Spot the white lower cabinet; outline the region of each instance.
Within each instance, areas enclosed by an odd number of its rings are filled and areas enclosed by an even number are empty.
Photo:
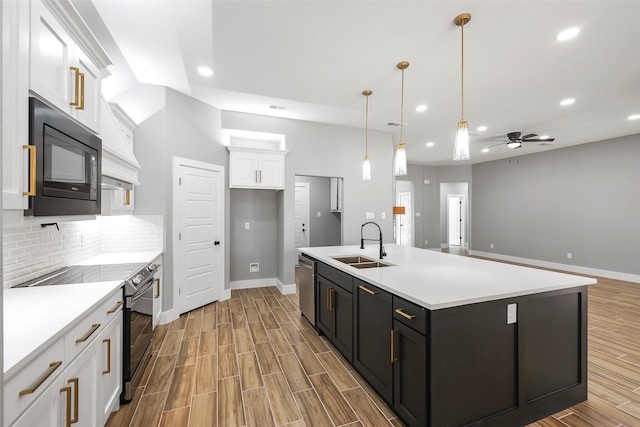
[[[64,381],[62,375],[59,375],[57,379],[52,382],[41,394],[27,411],[12,425],[16,427],[50,427],[67,426],[66,421],[63,417],[64,413],[59,409],[63,408],[64,397],[60,390],[64,387]]]
[[[99,393],[97,397],[96,395],[99,391],[98,384],[98,350],[100,347],[98,340],[94,340],[68,367],[65,371],[64,376],[65,381],[64,386],[60,391],[63,395],[63,404],[61,409],[66,425],[77,423],[78,426],[96,426],[98,421],[98,409]]]
[[[105,424],[111,412],[118,409],[122,380],[122,358],[123,352],[122,345],[123,339],[122,335],[123,331],[123,316],[122,311],[119,311],[116,318],[111,321],[97,339],[100,349],[98,369],[99,381],[99,395],[100,407],[98,412],[99,420],[98,425],[102,426]]]

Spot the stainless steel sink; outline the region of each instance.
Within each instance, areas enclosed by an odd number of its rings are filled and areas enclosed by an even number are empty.
[[[391,266],[394,264],[390,264],[378,261],[378,260],[362,256],[344,256],[342,257],[332,257],[337,261],[344,263],[358,269],[372,268],[385,267]]]

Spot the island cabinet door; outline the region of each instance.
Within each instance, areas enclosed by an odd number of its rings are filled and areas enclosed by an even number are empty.
[[[331,305],[332,295],[336,286],[329,280],[322,276],[317,276],[317,295],[316,300],[318,305],[316,309],[317,315],[317,325],[320,331],[330,338],[332,333],[333,314]]]
[[[351,293],[322,276],[318,276],[317,283],[318,294],[317,297],[318,304],[317,311],[317,327],[328,337],[331,342],[342,354],[349,362],[353,362],[353,297]]]
[[[428,401],[427,386],[428,375],[427,366],[427,338],[394,318],[393,323],[393,337],[392,341],[393,349],[391,356],[394,360],[393,365],[393,407],[407,425],[412,426],[427,426],[427,420]]]
[[[354,360],[354,366],[359,372],[388,403],[393,403],[393,368],[391,359],[392,295],[367,283],[354,279],[355,311]]]
[[[508,315],[508,302],[502,300],[431,311],[429,337],[431,422],[431,426],[466,426],[516,410],[518,406],[518,352],[517,323],[510,322]]]

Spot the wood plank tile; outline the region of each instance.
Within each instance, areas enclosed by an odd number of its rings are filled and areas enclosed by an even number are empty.
[[[198,355],[201,356],[215,354],[217,353],[217,330],[203,330],[200,335],[200,342],[198,350]]]
[[[245,328],[247,327],[247,324],[244,310],[240,311],[232,311],[231,314],[233,327],[234,329]]]
[[[181,330],[185,329],[188,316],[184,314],[180,316],[179,317],[179,318],[175,320],[170,323],[169,328],[171,330]]]
[[[152,370],[156,362],[159,351],[151,352],[151,356],[144,370],[143,374],[140,379],[138,386],[138,387],[142,387],[146,386],[148,382],[151,375]]]
[[[167,332],[158,356],[164,356],[172,354],[177,354],[179,350],[184,332],[183,328],[175,330],[172,329]]]
[[[186,338],[193,337],[197,337],[200,332],[202,324],[202,317],[188,318],[186,323],[184,336]]]
[[[263,298],[255,298],[254,301],[257,309],[259,313],[263,313],[270,312],[270,308],[265,299]]]
[[[248,426],[275,427],[273,418],[265,389],[263,387],[249,390],[243,392],[245,410],[246,412],[246,420]]]
[[[282,425],[282,427],[306,427],[306,425],[303,420],[299,420],[291,423],[285,424],[287,425]]]
[[[202,329],[202,331],[206,331],[215,330],[217,321],[216,320],[217,315],[215,311],[213,312],[205,312],[203,316]]]
[[[326,372],[325,369],[316,356],[305,341],[301,343],[292,344],[293,349],[296,354],[306,373],[309,376],[321,373]]]
[[[229,304],[231,312],[234,313],[234,312],[239,313],[244,313],[244,308],[242,304],[241,299],[239,298],[235,299],[233,298],[229,300]]]
[[[191,427],[217,427],[217,395],[216,391],[211,393],[197,395],[192,398],[191,413],[188,426]]]
[[[326,352],[330,350],[326,343],[321,339],[313,329],[309,328],[307,329],[301,329],[299,330],[312,350],[316,353],[321,353]]]
[[[168,392],[159,392],[161,393],[148,394],[141,397],[130,425],[130,427],[144,427],[155,426],[159,424],[163,408]]]
[[[255,345],[256,353],[259,363],[261,369],[262,375],[267,375],[272,374],[277,372],[281,372],[281,368],[279,362],[275,353],[270,343],[268,342],[266,343],[259,343]]]
[[[193,364],[196,362],[197,352],[198,354],[199,336],[196,336],[188,338],[182,340],[180,348],[176,362],[176,366],[180,366],[184,365]]]
[[[222,378],[239,375],[237,363],[237,358],[234,344],[229,346],[223,346],[218,348],[218,374],[219,378]]]
[[[310,388],[311,388],[311,384],[296,357],[294,353],[291,353],[278,356],[279,360],[288,383],[293,393]]]
[[[251,352],[251,353],[238,354],[238,361],[240,373],[241,387],[244,391],[256,388],[263,387],[262,377],[257,358],[255,353]]]
[[[230,309],[227,307],[220,307],[217,311],[218,318],[217,321],[218,325],[220,324],[231,323],[231,318]]]
[[[268,312],[261,312],[260,315],[262,321],[264,325],[265,329],[269,330],[271,329],[275,329],[279,328],[279,325],[272,313],[270,311]]]
[[[104,427],[116,427],[129,426],[132,420],[135,411],[143,394],[143,387],[139,387],[134,390],[132,400],[129,404],[120,406],[119,410],[111,413]]]
[[[175,367],[173,378],[169,389],[165,406],[165,411],[184,407],[190,405],[194,381],[195,381],[195,364]]]
[[[291,344],[306,342],[302,336],[292,322],[281,322],[280,327]]]
[[[386,418],[391,419],[395,417],[395,415],[391,409],[387,406],[377,394],[361,376],[355,373],[351,375],[356,381],[378,408],[382,411]]]
[[[164,339],[169,329],[169,324],[162,325],[157,325],[153,332],[152,345],[152,351],[155,352],[159,351],[162,345]]]
[[[145,394],[151,394],[169,390],[175,366],[177,355],[169,355],[167,356],[158,356],[157,358],[145,390]]]
[[[268,329],[267,334],[269,337],[271,343],[276,354],[284,354],[293,352],[292,348],[281,329]]]
[[[278,305],[279,306],[271,307],[271,311],[276,320],[280,323],[289,322],[290,320],[288,316],[283,309],[283,308]]]
[[[280,305],[278,299],[272,294],[268,294],[270,295],[265,295],[265,300],[267,303],[271,308],[272,309],[275,307],[280,307]]]
[[[294,393],[294,397],[300,410],[302,416],[307,426],[320,427],[333,427],[333,424],[316,393],[313,389],[310,389]]]
[[[279,372],[274,374],[264,376],[263,378],[268,397],[270,402],[274,418],[277,425],[281,425],[298,420],[301,420],[301,416],[298,410],[293,397],[283,373]]]
[[[217,355],[210,355],[208,356],[199,357],[196,364],[195,383],[195,389],[194,393],[197,395],[202,394],[207,394],[213,391],[216,391],[217,379]]]
[[[333,422],[337,425],[342,425],[358,421],[358,418],[331,379],[325,372],[321,374],[315,375],[309,377],[320,399],[323,403]]]
[[[344,391],[358,386],[357,382],[349,372],[345,368],[343,365],[332,352],[327,352],[316,354],[318,358],[337,386],[339,390]]]
[[[254,346],[250,330],[245,328],[246,329],[235,329],[234,332],[237,354],[238,353],[254,352]]]
[[[367,395],[362,388],[357,388],[347,390],[342,393],[358,416],[363,425],[369,426],[380,426],[391,425],[388,420],[379,409]]]
[[[218,416],[220,426],[229,427],[240,427],[245,425],[245,417],[243,407],[242,394],[238,375],[233,377],[224,378],[218,379]]]
[[[262,322],[253,322],[248,324],[252,337],[254,343],[256,344],[260,343],[269,342],[269,338],[263,325]]]
[[[258,312],[257,307],[253,306],[249,306],[249,307],[245,306],[245,314],[247,322],[251,323],[254,322],[261,322],[261,319]]]
[[[204,314],[211,313],[215,313],[219,304],[219,302],[213,302],[204,306]]]
[[[188,425],[188,423],[190,412],[190,407],[184,407],[182,408],[176,409],[162,413],[162,415],[159,427],[169,427],[184,426]]]
[[[219,324],[217,332],[218,334],[218,346],[223,346],[230,345],[234,344],[233,330],[231,324]]]

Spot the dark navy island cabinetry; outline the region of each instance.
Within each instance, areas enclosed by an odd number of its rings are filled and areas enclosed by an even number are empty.
[[[435,309],[429,309],[395,294],[392,289],[384,289],[358,277],[358,272],[351,273],[323,262],[320,257],[318,264],[317,292],[318,328],[408,426],[450,427],[476,425],[487,426],[523,426],[585,400],[587,396],[587,345],[587,285]]]

